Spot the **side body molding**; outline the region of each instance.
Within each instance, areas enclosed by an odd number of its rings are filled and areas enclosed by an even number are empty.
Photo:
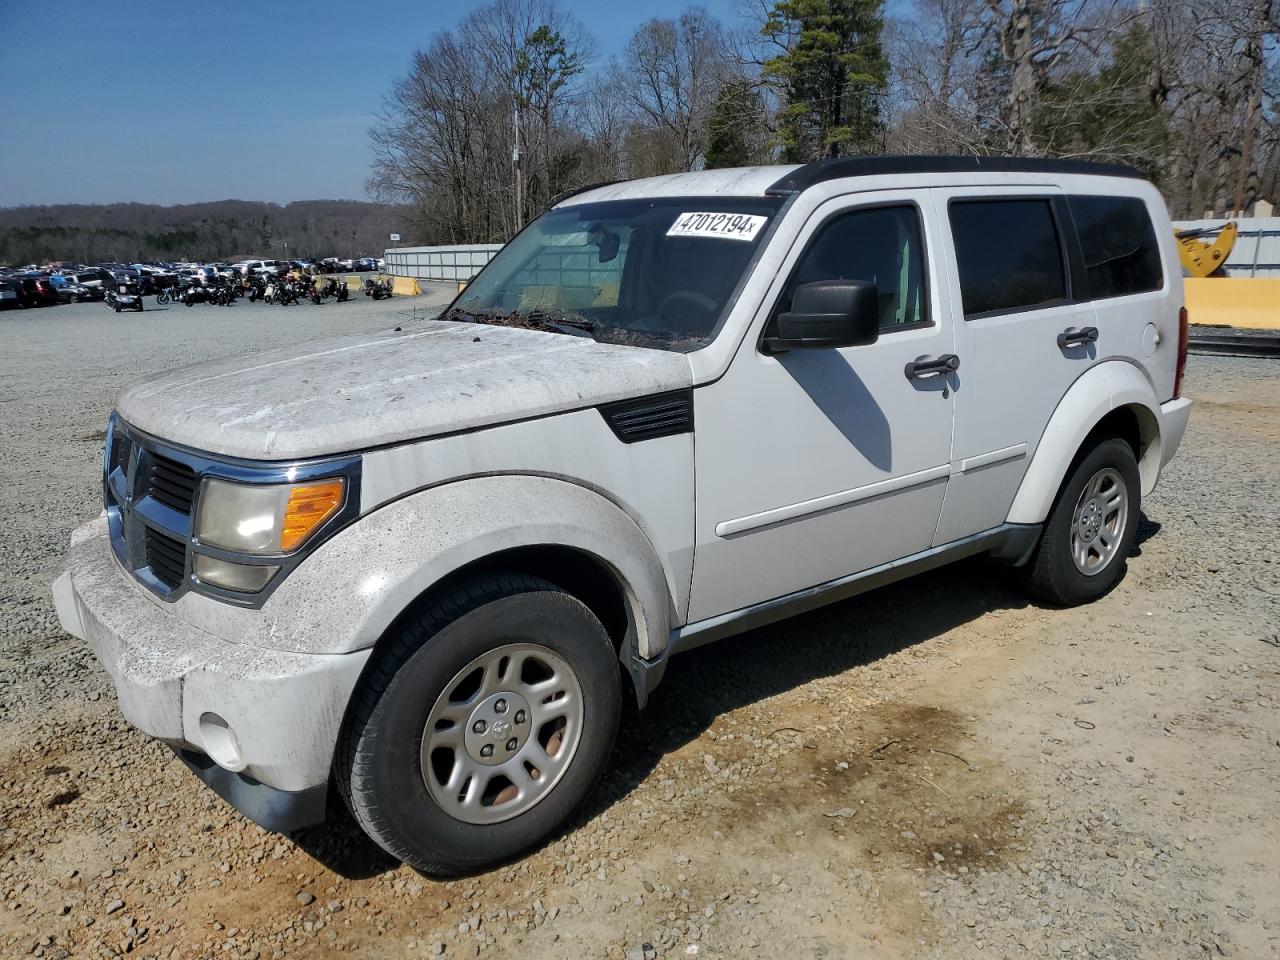
[[[1009,511],[1008,522],[1021,524],[1040,523],[1045,520],[1068,468],[1088,433],[1110,412],[1128,406],[1137,415],[1142,447],[1139,463],[1143,495],[1154,490],[1162,466],[1161,447],[1162,438],[1160,405],[1150,382],[1137,366],[1125,361],[1105,361],[1092,367],[1074,382],[1056,408],[1041,437]]]
[[[423,490],[379,507],[325,543],[281,585],[259,612],[245,611],[189,593],[178,603],[201,602],[201,609],[185,612],[186,618],[215,634],[236,637],[239,642],[298,653],[339,654],[371,647],[409,604],[443,578],[470,563],[511,548],[541,545],[572,547],[603,561],[623,587],[631,623],[624,656],[656,657],[662,653],[670,635],[672,612],[666,581],[654,547],[631,516],[601,495],[568,481],[525,475],[503,475],[467,479]]]

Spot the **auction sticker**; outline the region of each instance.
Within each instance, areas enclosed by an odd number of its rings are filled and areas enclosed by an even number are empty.
[[[767,220],[767,216],[719,212],[686,212],[679,214],[667,232],[667,236],[724,238],[747,241],[752,241]]]

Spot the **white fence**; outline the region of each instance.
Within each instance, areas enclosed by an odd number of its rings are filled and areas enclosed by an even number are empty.
[[[386,249],[384,255],[384,269],[387,274],[427,280],[450,281],[469,281],[502,248],[502,244],[480,244],[475,245],[406,247]]]
[[[1225,263],[1224,272],[1227,276],[1240,277],[1280,277],[1280,217],[1236,218],[1238,230],[1236,242]],[[1201,220],[1174,222],[1175,229],[1209,229],[1210,233],[1203,238],[1210,242],[1227,220],[1223,219],[1205,219]]]

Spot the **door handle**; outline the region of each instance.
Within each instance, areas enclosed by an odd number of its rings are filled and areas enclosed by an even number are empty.
[[[1084,345],[1088,343],[1095,342],[1099,339],[1099,332],[1097,327],[1089,326],[1078,329],[1070,328],[1057,335],[1057,343],[1060,348],[1064,348]]]
[[[922,357],[906,364],[904,372],[909,379],[918,379],[926,377],[948,374],[958,369],[960,364],[960,358],[954,354],[945,354],[935,358]]]

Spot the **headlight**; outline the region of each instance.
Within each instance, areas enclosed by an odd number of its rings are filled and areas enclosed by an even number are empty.
[[[346,480],[340,477],[298,484],[253,484],[206,478],[203,482],[195,524],[195,536],[201,543],[235,552],[256,555],[270,555],[293,552],[343,507]]]

